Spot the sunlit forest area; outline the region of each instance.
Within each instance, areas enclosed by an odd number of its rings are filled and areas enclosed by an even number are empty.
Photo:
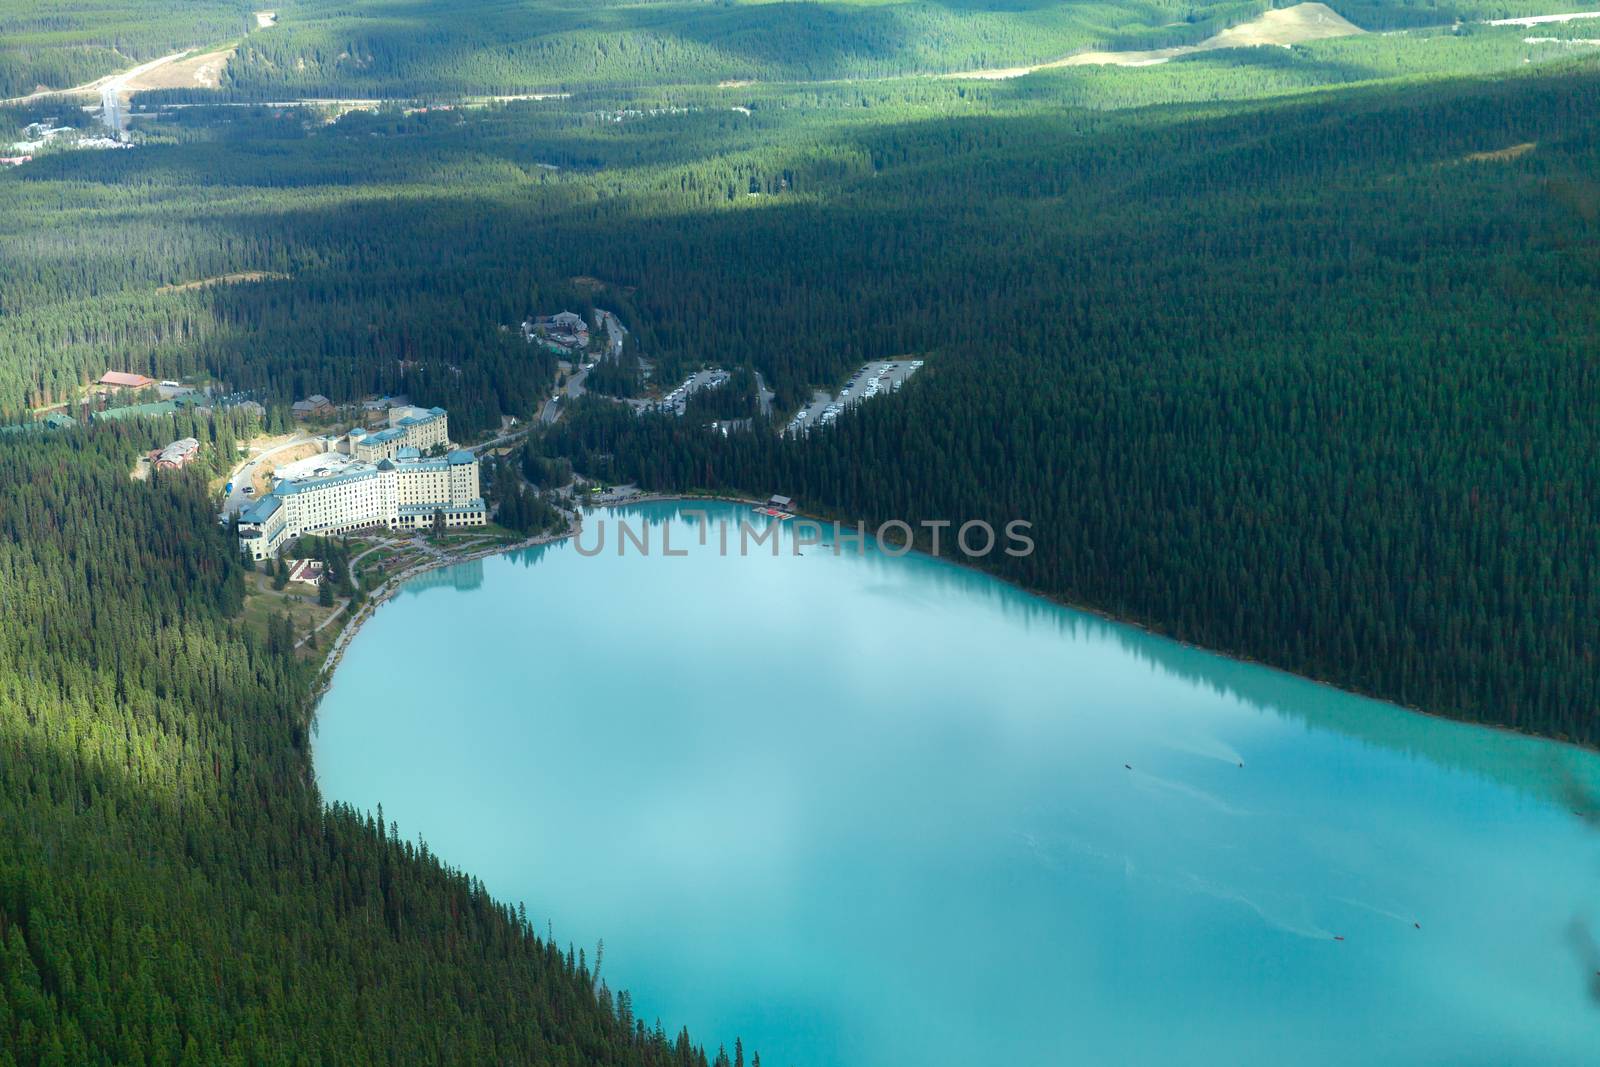
[[[785,412],[869,359],[914,355],[928,364],[906,389],[797,442],[763,421],[729,437],[592,398],[528,443],[523,465],[660,488],[784,492],[841,519],[1029,518],[1039,550],[986,563],[1021,585],[1194,642],[1431,711],[1595,744],[1600,726],[1600,68],[1583,28],[1450,25],[1548,9],[1524,2],[1336,5],[1361,27],[1423,30],[1197,55],[1146,68],[1070,67],[1001,82],[900,76],[1052,59],[1083,47],[1144,48],[1197,41],[1263,5],[836,4],[416,4],[378,16],[325,0],[296,0],[261,27],[247,5],[46,4],[0,0],[0,96],[87,80],[180,47],[240,42],[219,89],[142,93],[130,150],[50,151],[0,173],[0,425],[0,548],[0,1067],[14,1063],[481,1062],[703,1064],[736,1035],[685,1034],[597,982],[587,959],[372,814],[324,806],[310,774],[313,670],[239,621],[243,574],[208,493],[223,464],[140,482],[127,477],[136,454],[191,431],[220,457],[255,425],[187,417],[44,432],[32,420],[112,367],[166,379],[201,375],[256,394],[275,412],[315,391],[341,402],[397,391],[445,408],[462,440],[532,416],[548,394],[556,363],[516,333],[523,316],[560,307],[614,310],[659,381],[718,357],[745,396],[758,370]],[[352,112],[257,105],[282,94],[406,96]],[[0,140],[65,110],[49,97],[0,108]],[[460,96],[553,89],[573,95],[466,107]],[[632,361],[595,377],[616,395],[643,388]]]
[[[711,0],[646,2],[549,0],[421,0],[389,4],[356,4],[341,0],[292,0],[270,5],[230,0],[199,0],[174,8],[139,0],[0,0],[0,98],[21,96],[42,88],[66,88],[173,51],[237,45],[222,86],[238,96],[271,99],[293,96],[415,96],[442,93],[506,94],[558,89],[716,83],[725,80],[780,81],[884,77],[972,70],[1050,61],[1087,49],[1132,50],[1192,44],[1277,6],[1266,0],[1096,0],[1082,3],[974,2],[967,0]],[[1359,0],[1337,6],[1341,15],[1372,31],[1433,27],[1582,8],[1582,4],[1542,4],[1537,0]]]

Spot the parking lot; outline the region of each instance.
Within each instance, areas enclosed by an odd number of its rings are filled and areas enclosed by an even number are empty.
[[[650,410],[682,417],[688,399],[692,394],[702,389],[719,388],[729,380],[730,373],[717,367],[692,373],[658,401],[642,400],[629,400],[638,415]]]
[[[903,359],[875,361],[862,365],[835,395],[821,390],[815,393],[811,402],[788,423],[783,432],[793,435],[809,434],[813,429],[829,425],[859,403],[897,390],[924,365],[922,360]]]

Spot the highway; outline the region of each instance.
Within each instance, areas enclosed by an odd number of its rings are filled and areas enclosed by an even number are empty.
[[[89,86],[98,89],[101,102],[100,119],[113,137],[119,137],[127,128],[128,118],[123,97],[129,95],[128,83],[162,66],[176,61],[189,54],[187,50],[171,54],[134,67],[127,71],[109,77]]]

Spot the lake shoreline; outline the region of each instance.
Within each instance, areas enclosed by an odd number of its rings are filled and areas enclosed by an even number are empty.
[[[999,575],[968,560],[933,554],[913,544],[908,551],[980,574],[1055,606],[1065,608],[1193,651],[1218,656],[1317,685],[1342,694],[1377,701],[1422,716],[1456,724],[1490,730],[1517,737],[1568,746],[1589,753],[1600,752],[1600,748],[1565,738],[1529,732],[1502,724],[1471,720],[1402,703],[1382,695],[1348,687],[1322,677],[1299,673],[1246,655],[1193,643],[1164,632],[1147,623],[1120,616],[1031,587]],[[409,580],[440,568],[555,543],[582,535],[584,510],[580,510],[565,532],[541,534],[512,544],[493,546],[457,556],[437,557],[386,579],[338,631],[318,673],[316,683],[310,695],[309,718],[314,723],[318,706],[332,685],[332,678],[346,649],[358,634],[361,626]],[[587,506],[587,510],[595,511],[658,503],[722,503],[759,507],[764,502],[751,497],[725,494],[691,494],[679,492],[653,492]],[[816,522],[827,528],[844,521],[802,509],[792,512],[795,518]]]
[[[1319,987],[1318,1010],[1289,1036],[1317,1054],[1345,1039],[1348,1017],[1380,1017],[1426,1053],[1489,1040],[1551,1047],[1568,1060],[1587,1023],[1561,934],[1572,910],[1591,899],[1593,833],[1568,812],[1561,768],[1571,762],[1574,782],[1600,782],[1600,762],[1526,740],[1463,729],[1153,637],[1018,589],[874,545],[860,556],[848,540],[793,553],[804,527],[782,532],[759,511],[761,494],[641,494],[582,509],[583,556],[569,544],[422,576],[343,662],[311,746],[317,796],[385,819],[576,945],[605,944],[606,964],[638,1005],[692,1031],[738,1034],[766,1060],[846,1067],[902,1045],[906,1031],[878,1002],[938,1007],[965,1046],[955,1055],[942,1031],[905,1061],[948,1067],[982,1061],[999,1026],[1047,1061],[1059,1042],[1059,1014],[1016,1007],[1007,993],[973,999],[968,978],[1017,951],[1043,1003],[1070,1002],[1077,1031],[1113,1059],[1150,1035],[1152,1061],[1178,1056],[1193,1034],[1155,1025],[1213,997],[1270,1026],[1294,994],[1256,964],[1270,954],[1299,988]],[[1494,1012],[1508,975],[1539,982],[1539,1015]],[[1250,1059],[1254,1038],[1217,1011],[1205,1044]],[[1417,1014],[1485,1013],[1504,1035],[1458,1034]],[[939,941],[955,916],[988,911],[991,937]],[[731,542],[699,541],[701,508]],[[736,548],[743,521],[764,535],[755,552]],[[1433,974],[1469,975],[1440,999]],[[668,535],[689,557],[662,565]],[[1173,968],[1173,944],[1199,963]],[[1533,903],[1504,917],[1507,895]]]
[[[1565,738],[1530,732],[1502,724],[1472,720],[1403,703],[1382,695],[1345,686],[1331,680],[1290,670],[1243,654],[1198,644],[1176,637],[1144,622],[1120,616],[1028,586],[990,571],[969,560],[931,553],[913,543],[908,551],[982,575],[1055,606],[1093,617],[1103,622],[1129,628],[1145,636],[1167,641],[1183,648],[1264,669],[1295,679],[1309,682],[1345,695],[1376,701],[1416,714],[1451,723],[1490,730],[1517,737],[1568,746],[1588,753],[1600,753],[1600,745],[1592,746]],[[754,498],[676,493],[652,493],[621,501],[605,503],[596,507],[612,508],[637,503],[682,503],[700,501],[735,503],[759,507],[763,502]],[[845,521],[802,509],[792,511],[795,519],[806,519],[830,528],[836,521],[843,526]]]
[[[316,682],[310,694],[309,714],[313,723],[319,703],[331,687],[333,676],[345,652],[364,624],[409,581],[430,572],[464,563],[556,543],[581,536],[583,529],[583,509],[565,531],[539,534],[513,543],[490,546],[459,554],[443,554],[414,565],[397,574],[387,576],[363,601],[359,610],[348,615],[336,633],[318,670]],[[607,509],[639,503],[657,503],[698,500],[736,504],[756,504],[754,500],[727,496],[707,496],[689,497],[673,494],[641,494],[625,501],[608,502],[591,506],[589,510]]]

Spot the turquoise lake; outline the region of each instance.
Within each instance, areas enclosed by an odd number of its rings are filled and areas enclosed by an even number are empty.
[[[945,561],[820,547],[725,556],[670,504],[590,514],[582,544],[592,550],[604,519],[606,550],[591,559],[569,542],[426,574],[381,608],[353,642],[319,711],[314,760],[325,797],[374,809],[505,899],[523,901],[535,926],[589,952],[604,939],[603,979],[632,993],[636,1014],[715,1047],[740,1035],[766,1067],[1106,1063],[1598,1063],[1600,1050],[1600,835],[1573,811],[1600,786],[1600,759],[1570,747],[1438,720],[1173,643],[1057,606]],[[650,537],[650,556],[615,552],[619,521]],[[756,520],[747,509],[713,504],[712,521]],[[661,556],[663,523],[686,558]]]

